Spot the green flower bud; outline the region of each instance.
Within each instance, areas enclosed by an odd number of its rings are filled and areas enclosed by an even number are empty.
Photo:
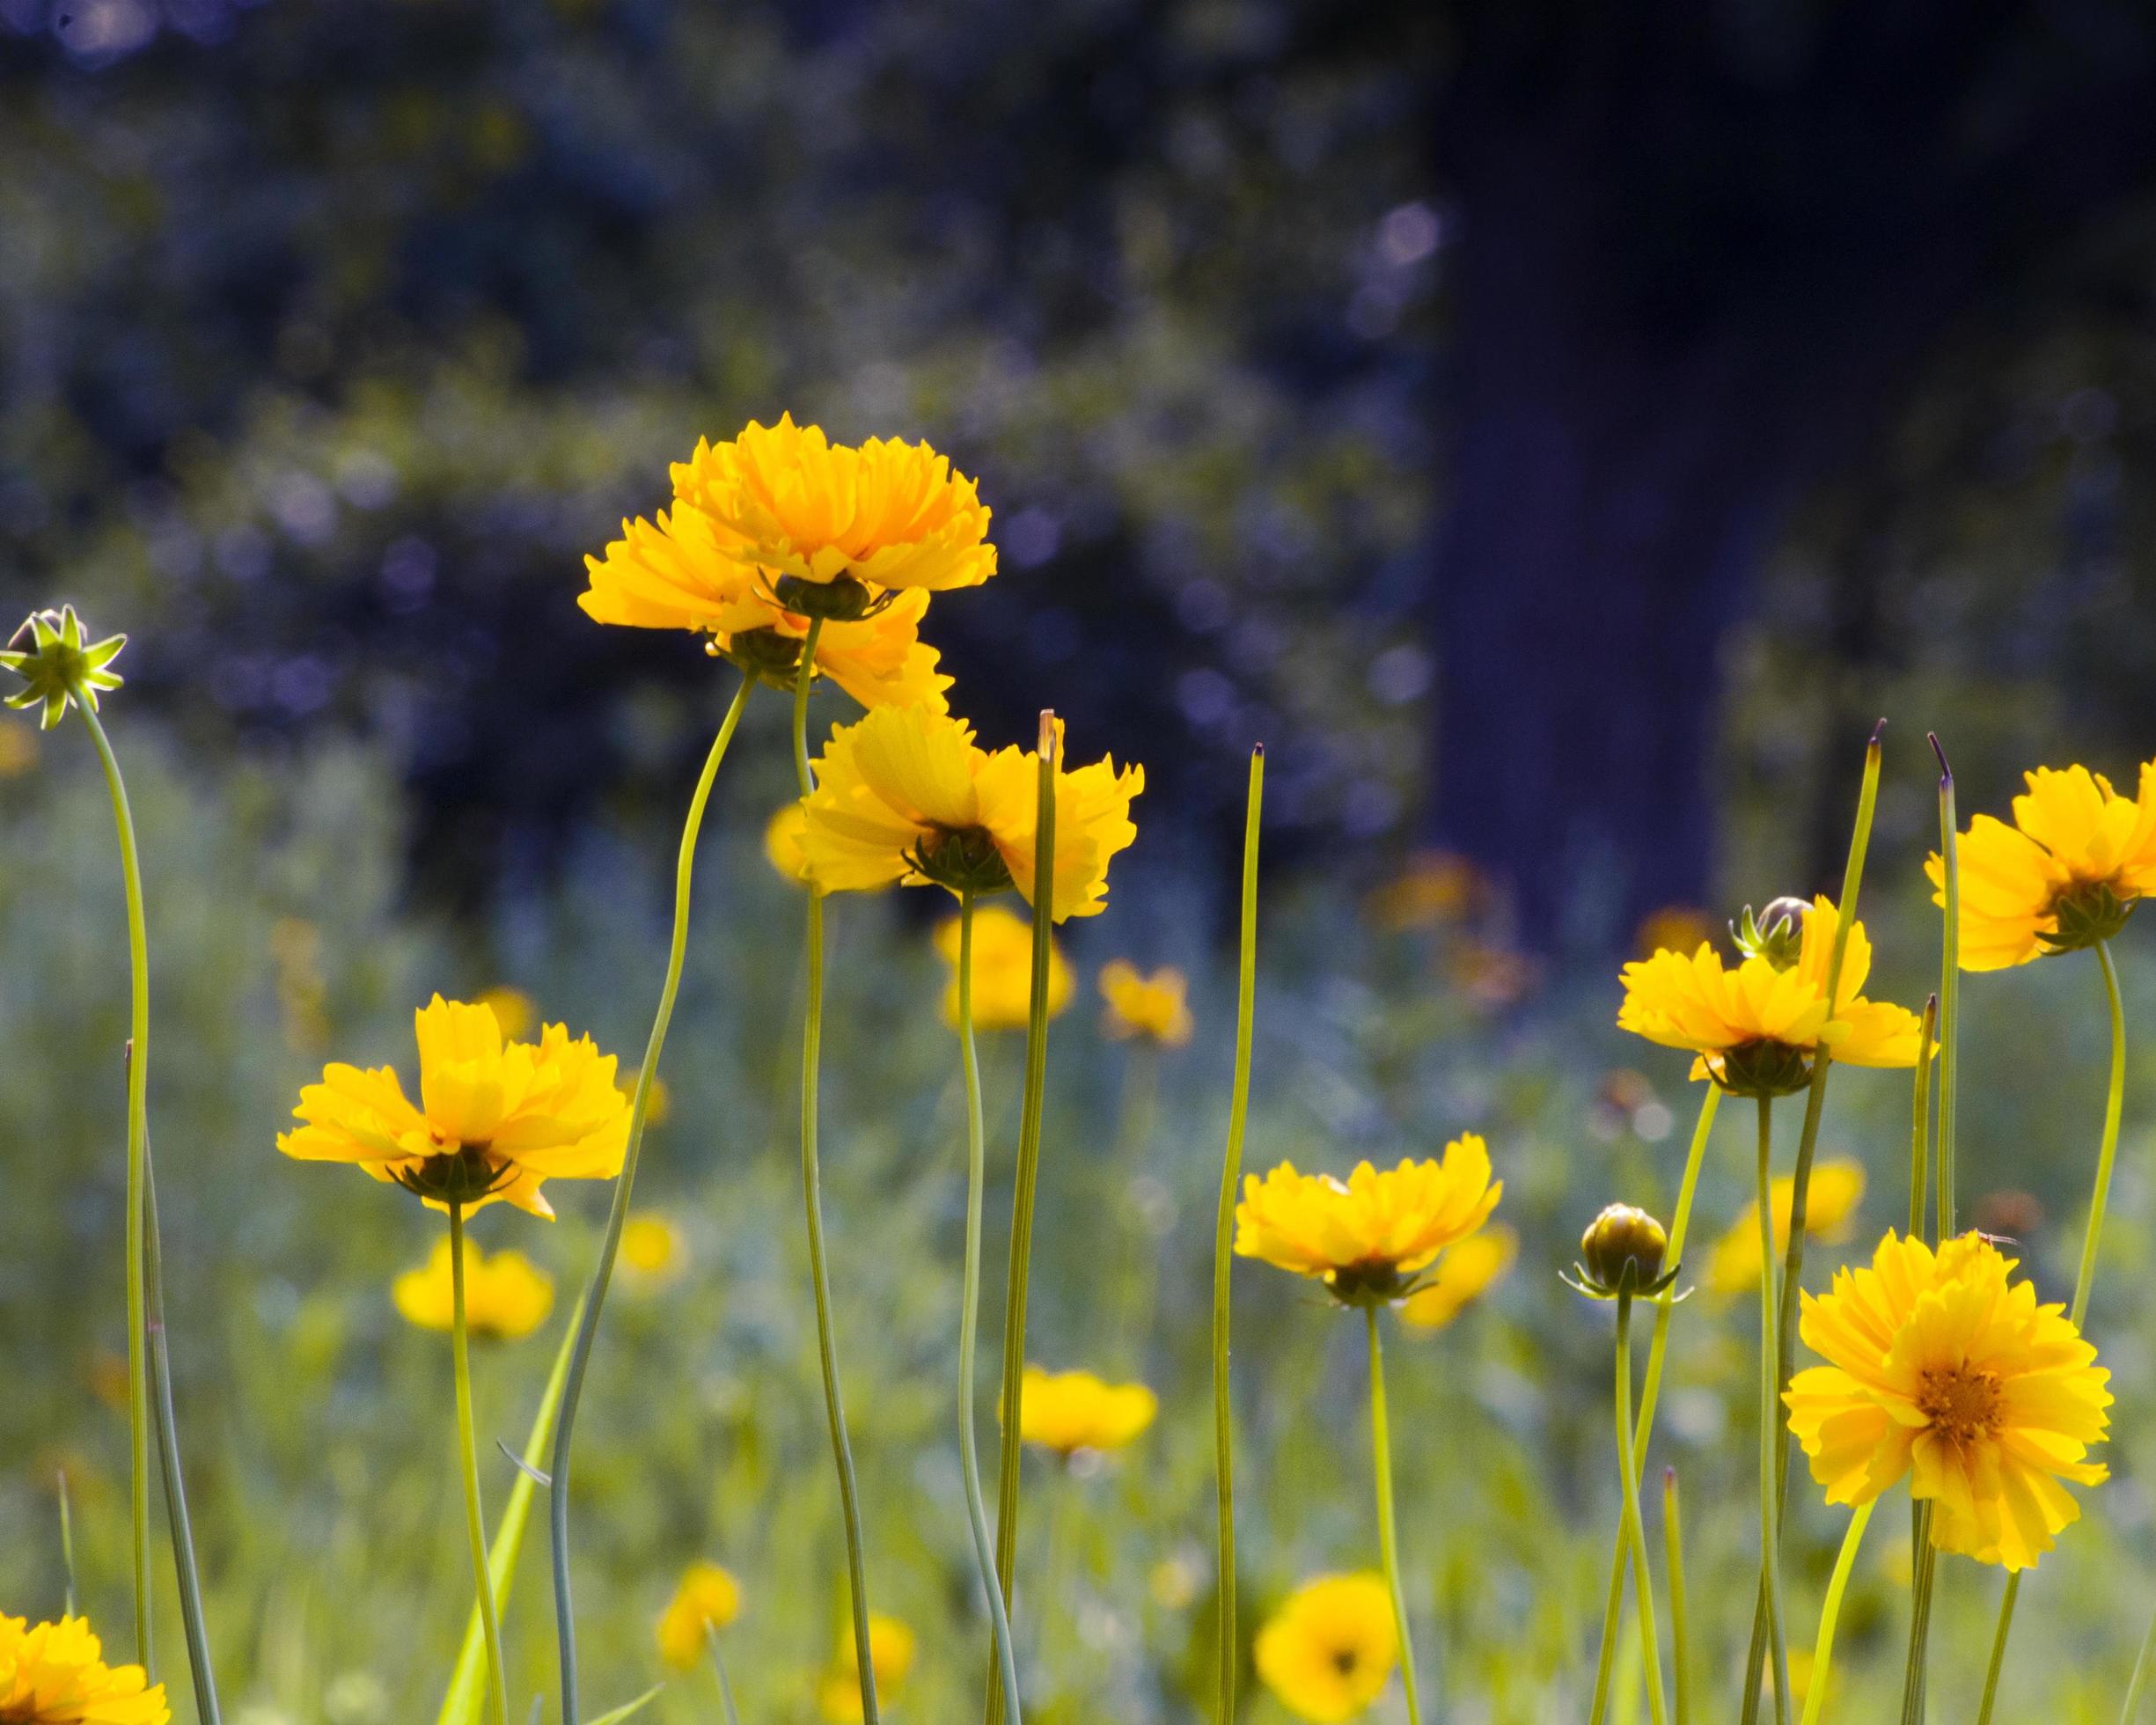
[[[1739,921],[1731,924],[1732,941],[1744,958],[1764,958],[1778,971],[1787,971],[1797,963],[1800,954],[1805,918],[1813,907],[1802,898],[1785,895],[1773,899],[1756,916],[1749,905],[1746,906]]]
[[[1581,1238],[1582,1268],[1598,1290],[1613,1294],[1628,1288],[1634,1292],[1644,1291],[1661,1278],[1668,1240],[1661,1224],[1641,1208],[1620,1203],[1606,1207],[1588,1227]]]
[[[32,613],[0,655],[0,665],[21,677],[27,686],[6,697],[6,705],[18,709],[42,706],[41,727],[49,730],[60,723],[70,701],[82,701],[92,713],[99,708],[99,693],[121,687],[122,678],[106,668],[127,643],[123,634],[87,644],[81,621],[71,605],[56,613],[49,609]]]

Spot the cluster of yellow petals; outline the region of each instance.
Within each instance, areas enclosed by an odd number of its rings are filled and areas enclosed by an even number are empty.
[[[1866,1188],[1863,1164],[1851,1158],[1825,1158],[1815,1164],[1808,1188],[1806,1236],[1824,1244],[1836,1244],[1848,1237],[1849,1225]],[[1712,1249],[1703,1284],[1715,1295],[1728,1296],[1757,1291],[1761,1273],[1757,1200],[1749,1202]],[[1786,1248],[1793,1203],[1794,1177],[1777,1177],[1770,1185],[1772,1236],[1778,1255]]]
[[[33,1626],[25,1619],[0,1615],[0,1720],[10,1725],[167,1725],[172,1717],[164,1685],[150,1685],[140,1665],[108,1666],[102,1661],[100,1642],[85,1619],[71,1616]]]
[[[977,1030],[1016,1030],[1027,1028],[1030,1017],[1033,930],[1030,921],[997,904],[978,908],[974,914],[972,997],[973,1022]],[[944,1018],[954,1030],[959,1025],[959,992],[957,971],[960,951],[960,921],[953,917],[939,926],[934,936],[936,951],[953,969],[942,997]],[[1045,1005],[1047,1016],[1053,1019],[1067,1008],[1074,990],[1074,977],[1060,945],[1051,938]]]
[[[674,1670],[686,1671],[696,1669],[708,1658],[708,1633],[729,1626],[740,1613],[743,1595],[737,1580],[730,1572],[716,1563],[700,1560],[687,1567],[656,1624],[656,1638],[663,1660]]]
[[[472,1335],[510,1341],[529,1336],[543,1324],[553,1310],[555,1289],[551,1277],[519,1252],[510,1250],[487,1256],[468,1238],[465,1243],[466,1309],[468,1330]],[[424,1266],[400,1274],[392,1282],[392,1299],[397,1310],[416,1328],[447,1332],[453,1327],[452,1262],[449,1240],[438,1240]]]
[[[1104,965],[1096,982],[1106,1006],[1103,1025],[1112,1039],[1147,1040],[1166,1047],[1181,1047],[1191,1040],[1194,1029],[1187,1002],[1188,980],[1179,969],[1164,965],[1148,976],[1126,959],[1115,959]]]
[[[572,1039],[562,1024],[546,1025],[537,1044],[506,1040],[492,1007],[451,1002],[438,995],[414,1016],[420,1061],[420,1103],[407,1099],[395,1070],[331,1063],[319,1083],[304,1087],[296,1115],[301,1125],[277,1138],[279,1149],[298,1159],[356,1163],[376,1179],[426,1178],[429,1163],[467,1152],[500,1181],[479,1203],[502,1199],[541,1217],[554,1214],[540,1189],[548,1178],[610,1178],[619,1172],[626,1149],[630,1110],[615,1082],[615,1057],[601,1054],[588,1036]]]
[[[1288,1711],[1314,1725],[1338,1725],[1363,1713],[1383,1692],[1398,1659],[1399,1647],[1390,1592],[1381,1575],[1359,1573],[1319,1578],[1297,1589],[1263,1626],[1255,1641],[1254,1659],[1260,1679]]]
[[[1406,1326],[1433,1332],[1448,1325],[1466,1306],[1508,1274],[1518,1255],[1519,1243],[1515,1230],[1497,1223],[1461,1241],[1445,1252],[1424,1285],[1401,1305],[1400,1318]]]
[[[2064,769],[2038,768],[2026,774],[2027,792],[2013,799],[2013,825],[1979,814],[1960,836],[1957,847],[1960,903],[1959,962],[1965,970],[1989,971],[2020,965],[2052,951],[2042,937],[2058,932],[2060,901],[2107,887],[2123,907],[2156,890],[2156,760],[2141,767],[2138,797],[2121,796],[2106,778],[2078,765]],[[1944,861],[1934,852],[1925,865],[1939,904],[1944,905]]]
[[[1441,1160],[1405,1161],[1382,1173],[1366,1160],[1344,1181],[1330,1175],[1305,1175],[1286,1162],[1262,1177],[1248,1175],[1236,1215],[1235,1252],[1333,1284],[1343,1274],[1404,1274],[1419,1271],[1480,1228],[1500,1200],[1503,1183],[1492,1181],[1488,1150],[1483,1139],[1469,1133],[1446,1145]]]
[[[1080,1450],[1106,1450],[1125,1447],[1152,1424],[1158,1412],[1158,1398],[1142,1384],[1112,1384],[1082,1369],[1052,1375],[1038,1365],[1027,1365],[1021,1381],[1020,1433],[1023,1440],[1067,1456]]]
[[[633,1211],[626,1219],[620,1243],[618,1272],[632,1293],[653,1293],[678,1278],[686,1265],[687,1245],[682,1227],[671,1216],[657,1211]]]
[[[870,1612],[869,1621],[871,1666],[881,1699],[889,1700],[901,1690],[915,1663],[919,1646],[913,1631],[902,1620],[883,1613]],[[842,1639],[836,1666],[824,1676],[818,1689],[818,1709],[824,1718],[836,1725],[856,1725],[864,1718],[860,1694],[858,1651],[850,1635]]]
[[[2108,1477],[2105,1467],[2085,1460],[2088,1447],[2107,1438],[2109,1374],[2059,1305],[2038,1305],[2033,1284],[2011,1279],[2015,1265],[1979,1234],[1962,1235],[1937,1249],[1888,1231],[1867,1267],[1839,1271],[1827,1296],[1804,1295],[1800,1333],[1807,1345],[1831,1363],[1797,1373],[1786,1393],[1792,1427],[1830,1503],[1865,1504],[1908,1475],[1914,1496],[1933,1502],[1932,1540],[1937,1548],[2017,1570],[2033,1566],[2080,1510],[2061,1480],[2094,1485]]]
[[[1836,1001],[1829,1006],[1827,986],[1838,919],[1835,906],[1822,895],[1805,914],[1798,958],[1787,969],[1779,969],[1764,956],[1745,957],[1732,969],[1709,943],[1702,943],[1690,957],[1666,950],[1624,966],[1624,995],[1617,1024],[1658,1044],[1696,1053],[1693,1077],[1724,1078],[1723,1055],[1750,1044],[1772,1043],[1798,1052],[1826,1047],[1837,1061],[1872,1067],[1910,1067],[1916,1063],[1923,1040],[1921,1021],[1903,1007],[1861,996],[1871,966],[1871,947],[1861,921],[1852,925]]]

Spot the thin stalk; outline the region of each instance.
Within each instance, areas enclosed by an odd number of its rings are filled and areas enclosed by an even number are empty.
[[[1939,995],[1935,993],[1927,997],[1921,1021],[1921,1046],[1927,1053],[1918,1062],[1914,1074],[1908,1238],[1922,1238],[1927,1211],[1931,1103],[1929,1081],[1931,1061],[1928,1052],[1934,1041],[1939,1015]]]
[[[1928,1645],[1937,1556],[1931,1537],[1932,1506],[1926,1501],[1912,1506],[1912,1570],[1910,1634],[1906,1663],[1902,1713],[1903,1725],[1921,1725],[1926,1712]]]
[[[1381,1338],[1376,1305],[1364,1305],[1369,1350],[1371,1425],[1377,1516],[1382,1567],[1392,1602],[1409,1725],[1421,1725],[1415,1657],[1399,1569],[1389,1418]],[[1655,1725],[1662,1725],[1658,1710]]]
[[[458,1429],[468,1538],[487,1648],[490,1714],[495,1725],[507,1725],[507,1707],[504,1670],[498,1619],[491,1581],[478,1469],[468,1350],[463,1205],[452,1198],[447,1204],[451,1240],[452,1303],[452,1337]]]
[[[1761,1252],[1760,1470],[1760,1516],[1762,1550],[1762,1584],[1765,1602],[1770,1667],[1778,1725],[1788,1725],[1788,1683],[1779,1596],[1778,1505],[1779,1486],[1778,1463],[1781,1451],[1778,1398],[1780,1382],[1775,1260],[1771,1235],[1771,1101],[1764,1096],[1757,1100],[1756,1185]],[[1747,1672],[1748,1687],[1756,1674],[1756,1666]]]
[[[1646,1676],[1649,1712],[1654,1725],[1667,1725],[1651,1572],[1639,1508],[1631,1395],[1631,1322],[1632,1297],[1629,1286],[1631,1271],[1628,1266],[1625,1286],[1620,1288],[1617,1301],[1615,1391],[1615,1418],[1626,1539],[1630,1552],[1638,1607],[1641,1655]]]
[[[754,683],[745,673],[707,757],[688,807],[678,852],[671,939],[661,995],[634,1092],[627,1141],[596,1266],[581,1304],[549,1464],[551,1549],[564,1725],[578,1725],[578,1662],[569,1567],[570,1464],[575,1426],[583,1385],[630,1203],[655,1083],[680,982],[687,944],[694,852],[710,793]]]
[[[1831,1576],[1816,1637],[1801,1725],[1819,1725],[1828,1686],[1837,1620],[1846,1587],[1866,1527],[1876,1503],[1875,1500],[1858,1507],[1852,1515]]]
[[[64,1575],[64,1615],[70,1617],[77,1615],[77,1583],[70,1497],[65,1469],[62,1468],[56,1474],[59,1523]]]
[[[1956,1234],[1957,1162],[1956,1132],[1957,1116],[1960,890],[1955,789],[1952,771],[1935,734],[1929,738],[1940,768],[1939,792],[1944,903],[1939,1038],[1940,1046],[1938,1101],[1938,1241],[1944,1242]]]
[[[740,1717],[731,1688],[716,1626],[707,1619],[705,1625],[707,1639],[728,1725],[741,1725]]]
[[[1265,759],[1262,743],[1253,748],[1248,788],[1242,884],[1237,1024],[1230,1115],[1216,1211],[1212,1325],[1212,1375],[1215,1438],[1217,1550],[1216,1609],[1216,1725],[1233,1725],[1240,1646],[1237,1620],[1233,1475],[1233,1415],[1229,1368],[1232,1249],[1235,1210],[1247,1122],[1254,1016],[1258,851]]]
[[[2132,1725],[2138,1715],[2143,1695],[2152,1667],[2156,1667],[2156,1619],[2152,1619],[2150,1628],[2143,1641],[2134,1666],[2119,1717],[2121,1725]]]
[[[979,1580],[990,1612],[1001,1706],[1014,1725],[1023,1717],[1007,1607],[999,1581],[982,1492],[977,1447],[974,1400],[985,1167],[985,1133],[972,1011],[973,896],[970,891],[961,893],[958,976],[960,1035],[967,1096],[968,1124],[967,1200],[959,1355],[959,1429],[965,1495]]]
[[[1674,1725],[1690,1725],[1691,1684],[1690,1642],[1678,1483],[1675,1466],[1665,1467],[1663,1500],[1666,1561],[1673,1623]]]

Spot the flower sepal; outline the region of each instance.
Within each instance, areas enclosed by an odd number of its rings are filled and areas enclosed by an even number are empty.
[[[1801,952],[1805,916],[1811,907],[1806,899],[1785,895],[1771,901],[1764,911],[1756,914],[1751,905],[1745,906],[1740,918],[1731,922],[1730,930],[1734,945],[1742,956],[1763,958],[1777,970],[1786,972],[1798,964]]]
[[[71,604],[56,612],[48,609],[31,613],[0,654],[0,665],[22,678],[26,686],[6,696],[6,705],[19,709],[42,706],[41,728],[51,730],[62,722],[70,701],[82,702],[91,713],[98,710],[99,692],[121,688],[123,679],[107,668],[128,642],[124,633],[94,642],[86,642],[82,622]]]
[[[1588,1298],[1602,1300],[1658,1296],[1675,1283],[1682,1265],[1663,1266],[1668,1238],[1661,1223],[1648,1213],[1633,1206],[1619,1203],[1605,1207],[1584,1232],[1580,1242],[1581,1259],[1574,1264],[1577,1278],[1560,1274],[1561,1280]]]
[[[797,679],[803,640],[772,627],[737,631],[722,640],[715,638],[707,643],[707,653],[732,664],[748,676],[770,687],[790,693]]]
[[[906,854],[906,861],[920,876],[956,893],[982,896],[1010,890],[1016,885],[1008,863],[992,835],[985,827],[940,829],[922,836]]]
[[[2050,909],[2056,922],[2055,930],[2036,930],[2035,937],[2050,953],[2062,953],[2083,950],[2116,937],[2123,929],[2139,902],[2138,897],[2122,899],[2108,880],[2063,892],[2054,900]]]
[[[1434,1277],[1426,1273],[1404,1273],[1396,1265],[1385,1261],[1346,1266],[1333,1270],[1324,1278],[1327,1291],[1339,1305],[1353,1308],[1382,1307],[1399,1303],[1433,1283]]]
[[[490,1157],[484,1146],[463,1145],[454,1150],[426,1156],[415,1165],[393,1171],[391,1178],[418,1197],[432,1202],[468,1208],[497,1192],[517,1174],[517,1163]]]
[[[860,621],[873,616],[891,606],[896,597],[895,591],[873,591],[866,583],[851,576],[839,576],[824,582],[788,574],[780,576],[773,584],[772,598],[781,609],[796,616],[840,622]]]
[[[1793,1094],[1808,1087],[1813,1076],[1812,1052],[1770,1039],[1757,1039],[1730,1048],[1699,1056],[1708,1075],[1729,1095],[1770,1099]]]

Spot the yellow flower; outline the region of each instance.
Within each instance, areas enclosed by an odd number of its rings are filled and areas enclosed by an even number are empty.
[[[1646,914],[1635,931],[1635,947],[1643,959],[1664,950],[1688,951],[1714,938],[1717,925],[1705,910],[1690,905],[1668,904]]]
[[[295,1158],[356,1163],[374,1178],[402,1184],[439,1209],[452,1197],[471,1208],[502,1198],[542,1217],[554,1214],[539,1187],[552,1178],[610,1178],[619,1172],[626,1148],[629,1110],[615,1083],[615,1058],[600,1054],[589,1037],[571,1040],[564,1025],[546,1025],[539,1043],[506,1042],[492,1007],[448,1002],[438,995],[414,1016],[421,1069],[421,1104],[407,1101],[394,1069],[330,1064],[321,1083],[304,1087],[296,1115],[301,1125],[277,1139],[278,1149]]]
[[[1499,1223],[1457,1243],[1441,1256],[1426,1284],[1406,1300],[1399,1313],[1404,1325],[1434,1331],[1449,1325],[1465,1305],[1507,1275],[1517,1256],[1518,1238],[1514,1230]]]
[[[1112,1450],[1127,1445],[1153,1422],[1158,1409],[1158,1398],[1143,1384],[1111,1384],[1082,1369],[1053,1375],[1036,1365],[1027,1365],[1022,1377],[1020,1428],[1022,1439],[1067,1456],[1080,1450]]]
[[[1326,1577],[1308,1583],[1293,1594],[1261,1628],[1253,1648],[1258,1673],[1277,1699],[1295,1715],[1316,1725],[1333,1725],[1355,1718],[1385,1690],[1399,1653],[1389,1590],[1381,1576],[1366,1573]]]
[[[515,1041],[525,1038],[538,1017],[538,1009],[532,997],[522,990],[509,985],[498,985],[484,991],[478,997],[477,1003],[488,1007],[494,1012],[502,1037],[507,1040]]]
[[[167,1725],[172,1717],[163,1685],[150,1685],[141,1665],[107,1667],[101,1659],[101,1644],[84,1619],[71,1616],[31,1626],[26,1619],[0,1615],[0,1719],[11,1725]]]
[[[1450,851],[1420,851],[1410,858],[1397,875],[1371,892],[1365,903],[1366,915],[1379,926],[1396,932],[1442,926],[1461,920],[1474,911],[1487,896],[1487,885],[1472,861]]]
[[[687,1567],[656,1625],[656,1637],[662,1657],[673,1669],[686,1671],[699,1667],[708,1656],[707,1628],[723,1629],[739,1616],[742,1593],[736,1577],[722,1567],[708,1561],[697,1561]]]
[[[973,1006],[976,1029],[1024,1029],[1029,1024],[1032,951],[1032,923],[1001,907],[993,905],[976,910],[974,921]],[[934,936],[936,951],[953,969],[943,994],[945,1021],[955,1029],[959,1023],[957,967],[959,953],[960,921],[953,918],[940,926]],[[1074,973],[1052,936],[1045,1007],[1051,1019],[1067,1008],[1074,989]]]
[[[2024,774],[2028,790],[2013,800],[2013,826],[1985,815],[1976,816],[1957,843],[1961,905],[1959,958],[1962,969],[1984,971],[2012,967],[2052,951],[2072,950],[2116,933],[2139,899],[2156,888],[2156,760],[2141,767],[2138,797],[2121,796],[2107,779],[2079,765],[2063,770],[2039,768]],[[1925,864],[1937,904],[1944,905],[1944,864],[1935,852]]]
[[[679,1225],[671,1217],[656,1211],[634,1212],[626,1219],[620,1244],[619,1260],[625,1281],[634,1292],[651,1292],[678,1278],[686,1263],[686,1244]]]
[[[1117,958],[1104,966],[1098,977],[1098,987],[1107,1007],[1103,1024],[1109,1036],[1118,1039],[1144,1039],[1169,1047],[1181,1047],[1192,1040],[1192,1024],[1187,1004],[1187,977],[1174,966],[1162,966],[1148,978],[1127,961]]]
[[[1357,1165],[1346,1183],[1328,1175],[1303,1175],[1286,1162],[1262,1178],[1246,1175],[1243,1199],[1237,1208],[1235,1252],[1302,1274],[1319,1278],[1342,1300],[1392,1299],[1412,1292],[1412,1278],[1446,1249],[1476,1233],[1498,1204],[1503,1184],[1493,1183],[1485,1140],[1470,1133],[1447,1144],[1441,1160],[1406,1161],[1382,1174],[1367,1161]]]
[[[889,1698],[901,1689],[916,1659],[917,1641],[912,1628],[898,1619],[872,1611],[869,1616],[870,1662],[881,1700]],[[863,1719],[859,1690],[859,1655],[850,1634],[842,1639],[837,1665],[823,1677],[818,1687],[818,1708],[825,1719],[837,1725],[850,1725]]]
[[[1832,1363],[1798,1373],[1786,1393],[1791,1424],[1830,1502],[1857,1505],[1874,1500],[1908,1473],[1914,1496],[1933,1501],[1932,1544],[2013,1571],[2033,1566],[2080,1510],[2060,1480],[2094,1485],[2108,1476],[2105,1467],[2084,1460],[2089,1445],[2107,1438],[2109,1374],[2058,1304],[2038,1306],[2033,1284],[2009,1280],[2015,1265],[1979,1234],[1962,1235],[1937,1250],[1888,1231],[1867,1268],[1839,1271],[1827,1296],[1804,1296],[1800,1332],[1806,1344]]]
[[[554,1303],[554,1281],[522,1253],[510,1249],[488,1257],[468,1239],[464,1243],[467,1325],[473,1334],[508,1340],[519,1340],[535,1332],[550,1314]],[[453,1295],[450,1242],[438,1240],[425,1266],[400,1274],[392,1286],[397,1310],[415,1327],[447,1332],[453,1325]]]
[[[807,884],[808,878],[803,840],[806,826],[806,814],[799,800],[784,804],[772,817],[766,826],[764,844],[766,859],[780,876],[796,885]]]
[[[671,1115],[671,1090],[663,1077],[655,1075],[646,1105],[645,1125],[648,1128],[663,1126]],[[619,1086],[621,1095],[633,1111],[635,1091],[642,1075],[642,1067],[620,1075]]]
[[[1922,1041],[1921,1022],[1903,1007],[1866,1000],[1859,995],[1871,965],[1871,948],[1861,921],[1851,928],[1837,1002],[1830,1011],[1825,988],[1837,921],[1835,907],[1822,896],[1803,914],[1800,946],[1786,969],[1758,952],[1728,970],[1713,947],[1703,942],[1690,958],[1670,950],[1625,965],[1621,976],[1625,992],[1617,1024],[1662,1046],[1695,1051],[1694,1078],[1709,1077],[1740,1094],[1784,1094],[1808,1082],[1810,1054],[1824,1045],[1836,1061],[1872,1067],[1913,1067]]]
[[[1832,1157],[1815,1165],[1808,1193],[1806,1229],[1807,1237],[1830,1244],[1847,1237],[1849,1222],[1864,1193],[1866,1178],[1861,1163],[1851,1159]],[[1727,1296],[1756,1291],[1760,1284],[1760,1249],[1757,1200],[1749,1201],[1713,1248],[1704,1281],[1712,1293]],[[1774,1246],[1778,1255],[1786,1248],[1794,1192],[1793,1176],[1775,1178],[1771,1185]]]
[[[817,769],[818,787],[807,800],[803,849],[809,872],[825,891],[869,890],[899,882],[984,893],[1015,886],[1030,902],[1034,885],[1038,755],[1010,746],[991,754],[975,745],[972,730],[961,720],[917,707],[875,708],[852,726],[834,727]],[[1141,767],[1117,770],[1109,759],[1069,772],[1063,768],[1059,723],[1053,892],[1055,920],[1095,914],[1105,908],[1109,861],[1136,838],[1129,805],[1145,782]]]

